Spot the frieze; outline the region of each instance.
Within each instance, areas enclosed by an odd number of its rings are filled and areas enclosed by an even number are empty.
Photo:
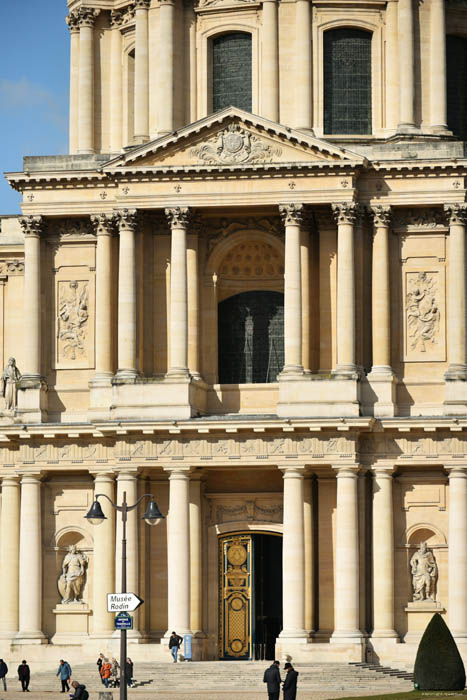
[[[446,216],[442,209],[433,208],[413,209],[394,209],[392,216],[392,225],[394,229],[400,229],[405,230],[409,228],[420,229],[434,229],[441,226],[446,228]]]
[[[95,233],[90,218],[77,219],[73,218],[63,219],[56,222],[52,221],[47,221],[47,232],[49,236],[58,236],[58,238],[62,240],[73,239],[86,239],[95,240]]]
[[[211,507],[209,519],[212,524],[219,524],[242,521],[250,521],[248,522],[260,521],[281,523],[283,519],[283,506],[279,499],[281,495],[277,497],[277,502],[271,498],[238,499],[233,495],[229,500],[228,504],[224,503],[214,502]],[[232,503],[231,500],[238,501],[237,503]]]
[[[14,259],[12,260],[0,261],[0,275],[24,275],[24,260]]]
[[[257,136],[237,124],[231,124],[226,128],[201,145],[191,149],[191,155],[201,163],[226,165],[256,163],[260,162],[267,163],[271,162],[274,157],[280,157],[282,149],[270,146]]]

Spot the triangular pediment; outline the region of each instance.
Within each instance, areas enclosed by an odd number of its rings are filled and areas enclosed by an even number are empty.
[[[104,169],[118,170],[200,168],[208,167],[216,169],[278,165],[305,164],[309,166],[323,167],[350,164],[357,165],[366,163],[365,158],[355,153],[342,149],[302,131],[292,129],[233,107],[230,107],[167,135],[133,149],[107,163]]]

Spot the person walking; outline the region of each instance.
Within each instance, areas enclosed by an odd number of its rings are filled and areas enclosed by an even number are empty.
[[[7,690],[6,676],[8,672],[8,668],[7,665],[3,659],[0,659],[0,679],[2,680],[3,684],[4,691],[8,691]]]
[[[107,689],[109,686],[109,681],[111,674],[111,665],[106,657],[104,657],[101,670],[101,676],[104,684]]]
[[[80,684],[78,681],[74,680],[71,684],[72,688],[74,688],[74,694],[69,696],[75,700],[88,700],[89,694],[84,684]]]
[[[283,684],[283,696],[284,700],[296,700],[298,673],[294,669],[291,663],[287,662],[284,667],[284,670],[286,670],[286,677]]]
[[[61,659],[56,675],[60,677],[62,689],[61,691],[62,693],[69,692],[70,689],[69,684],[69,680],[71,676],[71,668],[69,664],[65,660]]]
[[[269,700],[279,700],[281,678],[279,669],[280,665],[279,661],[275,660],[271,666],[264,672],[263,682],[267,683],[267,688],[268,696]]]
[[[23,692],[29,692],[30,673],[30,669],[28,664],[27,664],[26,660],[22,660],[22,663],[18,667],[18,678],[21,683]]]
[[[177,635],[177,634],[174,630],[171,634],[169,641],[169,649],[172,655],[174,663],[177,663],[177,658],[179,649],[181,644],[183,640],[181,636]]]
[[[131,659],[132,658],[127,657],[126,662],[126,675],[127,685],[128,687],[132,687],[133,683],[133,663]]]
[[[99,675],[101,678],[102,685],[104,682],[101,673],[101,671],[103,663],[104,656],[103,653],[100,653],[96,663],[98,670]]]
[[[120,666],[117,661],[113,656],[111,663],[111,674],[112,686],[116,688],[117,687],[119,687],[120,683]]]

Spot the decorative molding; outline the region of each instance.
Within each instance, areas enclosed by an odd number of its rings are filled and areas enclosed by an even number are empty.
[[[237,280],[254,279],[283,279],[284,271],[284,263],[283,259],[275,248],[269,244],[262,241],[253,241],[245,240],[237,245],[226,254],[219,268],[218,275],[225,279]]]
[[[57,327],[57,349],[58,361],[65,360],[83,360],[86,355],[87,337],[89,313],[89,302],[88,281],[69,280],[71,281],[59,281],[57,294],[58,300]]]
[[[413,209],[394,209],[392,218],[393,222],[393,228],[402,228],[411,227],[419,229],[423,228],[428,229],[433,229],[440,225],[445,226],[446,224],[444,213],[442,209],[434,208],[425,208],[421,209],[415,208]]]
[[[281,502],[271,503],[271,498],[266,499],[260,498],[251,498],[249,499],[239,498],[232,494],[229,499],[229,504],[212,502],[209,517],[210,524],[220,524],[239,521],[245,521],[252,522],[256,521],[281,523],[283,519],[283,506]],[[282,494],[278,494],[277,500],[281,499]],[[232,504],[232,501],[238,501],[238,504]]]
[[[368,210],[370,214],[373,218],[373,222],[375,227],[388,227],[391,222],[392,211],[390,206],[375,205],[377,206],[370,207]]]
[[[112,11],[111,9],[110,20],[110,25],[111,29],[116,29],[121,27],[123,23],[124,19],[124,14],[123,10],[117,10],[113,9]]]
[[[80,6],[75,12],[79,15],[77,20],[79,28],[84,27],[89,27],[93,28],[96,20],[100,13],[100,9],[86,7]]]
[[[95,215],[91,215],[90,219],[95,231],[97,236],[102,235],[111,235],[115,232],[116,228],[116,218],[115,214],[110,214],[100,213]]]
[[[405,304],[406,328],[408,343],[407,351],[426,353],[428,346],[434,346],[439,342],[440,314],[438,297],[439,293],[438,277],[439,273],[422,271],[420,272],[408,272]]]
[[[190,150],[190,154],[201,162],[209,164],[241,164],[263,162],[271,162],[274,156],[280,156],[283,150],[265,144],[260,138],[237,124],[231,124],[226,128],[219,132],[208,141]]]
[[[24,216],[19,218],[19,222],[23,232],[24,236],[39,237],[43,231],[44,221],[42,216]]]
[[[119,231],[125,230],[134,232],[136,229],[138,221],[138,213],[136,209],[125,209],[120,210],[115,213],[117,223]]]
[[[304,215],[304,208],[303,204],[291,203],[284,204],[279,204],[279,212],[283,222],[284,226],[295,225],[301,225],[303,221]]]
[[[249,231],[261,231],[272,235],[284,242],[284,232],[282,227],[280,226],[278,218],[266,217],[259,219],[248,217],[249,218],[235,220],[227,219],[221,219],[209,220],[209,228],[207,234],[207,255],[209,256],[215,246],[227,237],[239,231],[251,232]]]
[[[167,218],[170,229],[177,228],[188,228],[192,217],[192,210],[188,207],[175,207],[171,208],[165,208],[165,214]]]
[[[140,9],[148,10],[150,6],[151,2],[151,0],[133,0],[135,10]]]
[[[195,0],[195,9],[199,11],[215,8],[216,10],[220,10],[226,8],[243,7],[254,4],[259,4],[259,0]]]
[[[86,218],[80,219],[70,218],[68,219],[63,219],[56,222],[49,221],[47,229],[49,235],[57,235],[60,239],[85,238],[89,238],[94,239],[95,237],[90,219]]]
[[[75,10],[71,12],[65,18],[66,23],[71,33],[79,33],[79,15],[78,10]]]
[[[24,260],[16,259],[6,260],[0,261],[0,275],[20,275],[24,274]]]
[[[334,218],[337,224],[354,224],[358,215],[361,214],[358,205],[354,202],[343,202],[341,203],[332,203],[331,205]]]
[[[446,217],[450,226],[458,224],[466,226],[467,218],[467,204],[459,203],[452,204],[444,204],[444,212],[446,213]]]

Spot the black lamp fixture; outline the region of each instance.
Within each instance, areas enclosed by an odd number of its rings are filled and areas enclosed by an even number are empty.
[[[102,523],[106,519],[107,519],[103,512],[100,504],[97,498],[93,503],[85,518],[89,520],[90,523],[94,525],[98,525]]]
[[[151,499],[143,516],[142,517],[148,525],[154,526],[161,522],[164,517],[155,501]]]

